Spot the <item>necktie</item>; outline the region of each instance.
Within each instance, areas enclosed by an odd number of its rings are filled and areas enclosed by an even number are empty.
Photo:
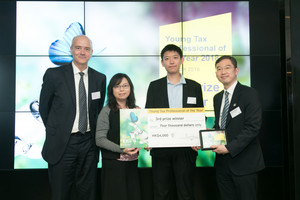
[[[225,94],[225,101],[223,110],[222,114],[221,123],[221,129],[225,129],[227,116],[228,114],[229,105],[229,101],[228,96],[229,92],[226,91]]]
[[[87,109],[86,96],[86,92],[83,79],[84,74],[83,72],[79,72],[80,76],[79,87],[79,123],[78,128],[80,132],[84,134],[86,132],[87,128]]]

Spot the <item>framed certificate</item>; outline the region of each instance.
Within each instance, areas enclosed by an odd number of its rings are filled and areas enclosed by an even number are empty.
[[[225,130],[221,129],[217,130],[201,130],[199,131],[200,135],[200,139],[201,149],[204,150],[214,150],[209,146],[216,145],[225,145],[227,144]]]

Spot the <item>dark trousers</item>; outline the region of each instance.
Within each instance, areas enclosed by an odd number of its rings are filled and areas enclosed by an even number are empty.
[[[175,180],[177,194],[178,200],[194,200],[193,187],[193,176],[195,169],[195,162],[192,162],[186,151],[171,151],[166,154],[162,156],[158,155],[153,155],[152,158],[153,187],[154,189],[154,200],[170,200],[170,192],[171,180]]]
[[[102,159],[101,184],[102,192],[101,190],[102,196],[102,200],[141,200],[141,196],[140,185],[138,170],[138,160],[132,161],[124,161],[112,160]]]
[[[52,200],[69,200],[71,192],[72,186],[75,183],[77,198],[81,200],[96,200],[96,191],[97,169],[97,160],[93,146],[90,132],[85,134],[79,134],[71,135],[68,145],[64,154],[61,160],[57,164],[53,165],[49,164],[48,166],[49,180],[51,188]]]
[[[226,156],[220,157],[218,159],[218,166],[216,166],[216,179],[219,190],[221,195],[221,199],[224,200],[256,200],[257,198],[257,175],[256,173],[247,175],[236,175],[232,173],[229,167],[228,161],[229,159],[227,154]]]

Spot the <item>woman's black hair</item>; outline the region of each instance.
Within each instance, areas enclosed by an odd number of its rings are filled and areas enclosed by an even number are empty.
[[[120,84],[123,78],[126,78],[129,84],[130,88],[130,93],[128,97],[127,98],[126,103],[128,108],[134,108],[136,107],[135,102],[134,87],[131,80],[128,75],[127,75],[123,73],[116,73],[111,79],[108,86],[107,91],[107,103],[110,109],[115,111],[119,109],[118,106],[115,96],[113,94],[113,90],[114,86],[116,86]]]

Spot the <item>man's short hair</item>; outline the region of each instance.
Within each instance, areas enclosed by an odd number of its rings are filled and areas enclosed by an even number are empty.
[[[165,53],[165,52],[170,51],[176,51],[180,56],[181,59],[183,56],[182,50],[177,46],[173,44],[169,44],[167,45],[162,49],[161,54],[161,59],[162,61]]]
[[[91,39],[87,36],[85,35],[78,35],[74,37],[73,37],[71,45],[71,48],[73,48],[73,44],[75,39],[81,36],[85,36],[89,41],[91,50],[93,50],[93,47]]]
[[[234,57],[227,55],[223,55],[225,56],[222,56],[216,60],[215,64],[215,68],[216,67],[218,63],[225,59],[229,59],[235,68],[237,68],[237,61]]]

